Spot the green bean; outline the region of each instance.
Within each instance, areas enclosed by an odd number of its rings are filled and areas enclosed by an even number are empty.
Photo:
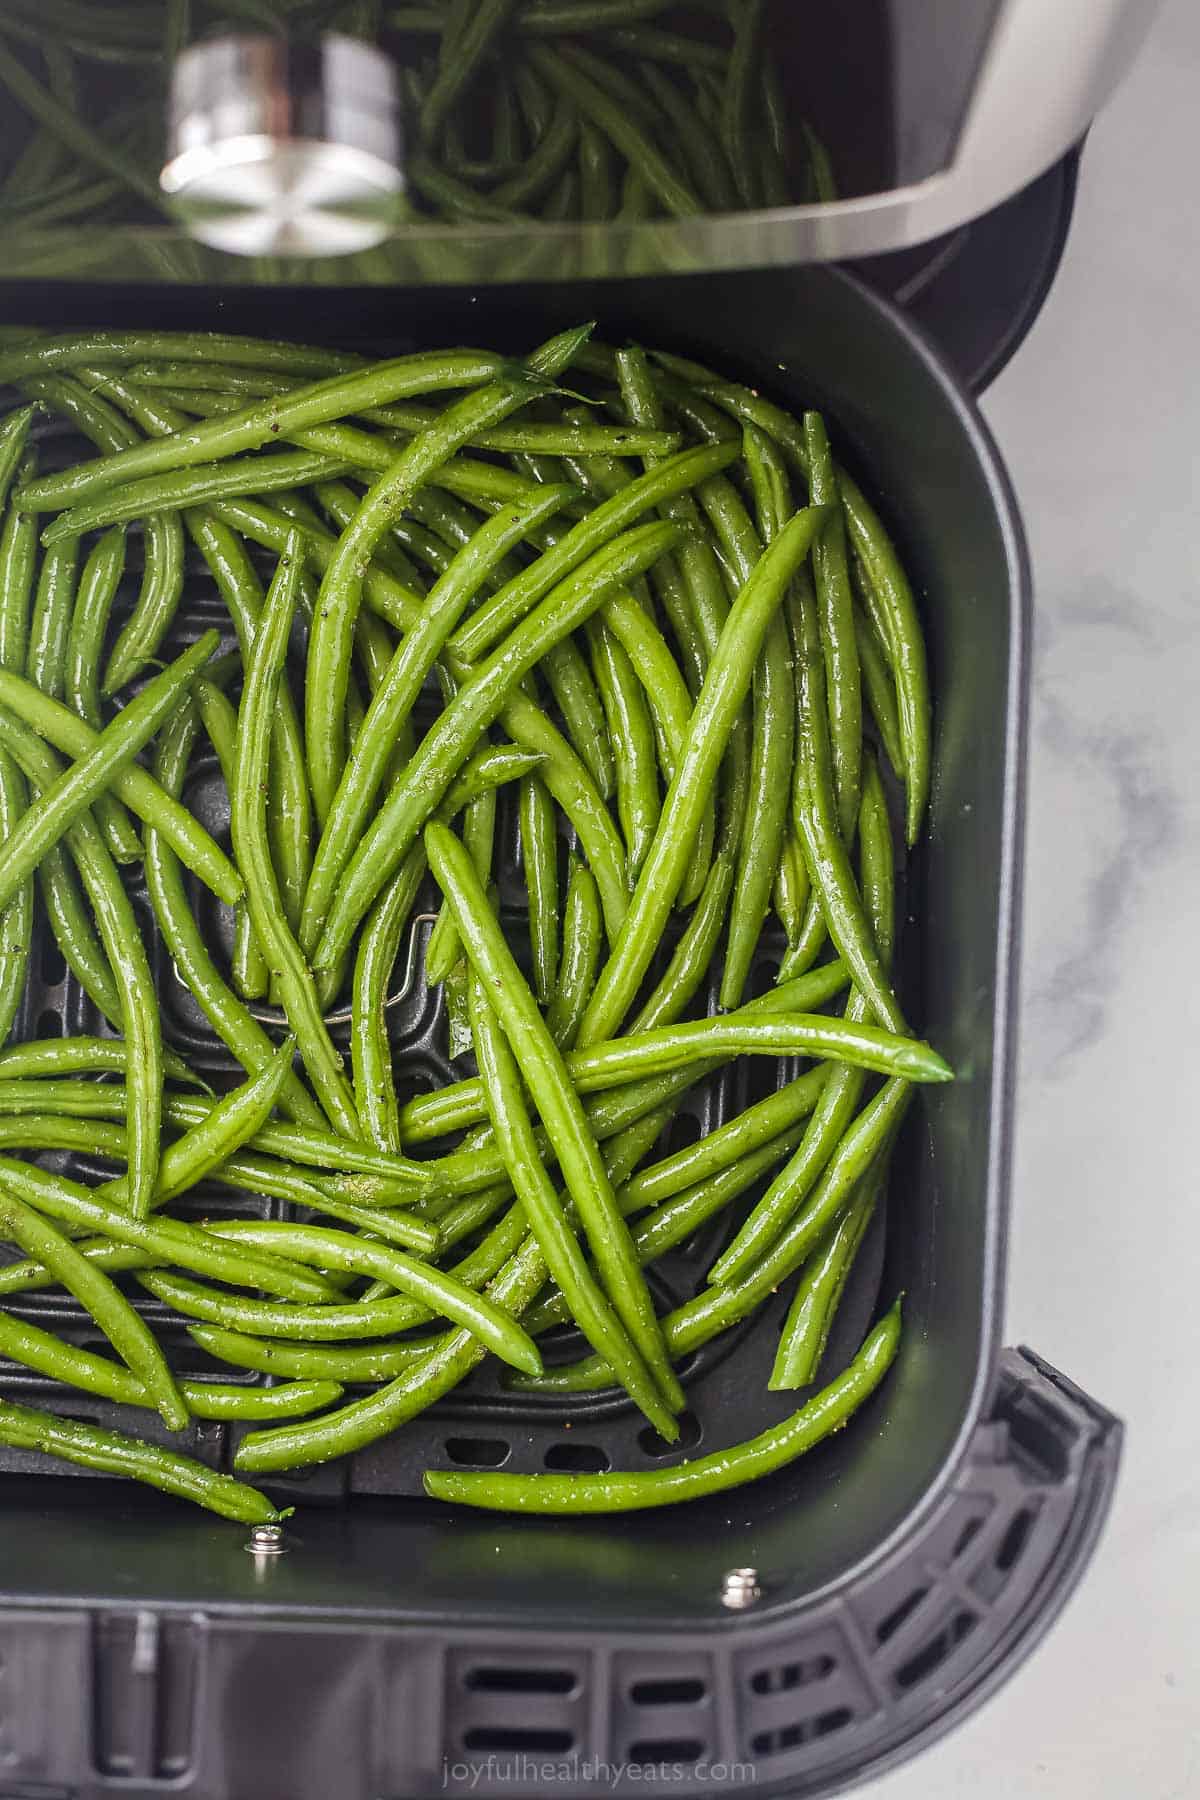
[[[237,780],[236,754],[237,710],[220,688],[200,677],[193,686],[196,704],[220,768],[228,796],[232,796]],[[246,1000],[260,998],[267,993],[269,979],[264,955],[253,931],[243,896],[235,908],[234,939],[231,960],[231,976],[237,992]]]
[[[218,633],[209,632],[159,676],[154,677],[99,735],[82,726],[95,744],[29,808],[7,843],[0,878],[0,906],[1,910],[50,848],[99,794],[104,792],[173,711],[177,701],[219,643]],[[38,725],[37,709],[28,703],[28,684],[0,669],[0,700],[24,719]]]
[[[615,766],[618,814],[627,848],[630,876],[637,874],[652,842],[660,811],[655,735],[644,692],[623,646],[600,619],[588,621],[587,632],[594,668],[606,710]]]
[[[545,130],[540,135],[531,153],[513,174],[499,183],[493,191],[492,201],[508,210],[527,210],[543,197],[563,172],[577,144],[579,121],[577,111],[566,96],[560,94],[555,97]]]
[[[314,805],[319,822],[325,823],[344,765],[340,724],[351,635],[363,585],[359,571],[390,524],[401,515],[410,495],[428,479],[443,461],[470,438],[471,431],[495,422],[519,407],[550,378],[568,366],[576,349],[590,331],[590,326],[559,335],[530,356],[528,361],[447,408],[438,421],[416,437],[372,486],[351,525],[343,533],[325,572],[309,647],[306,692],[306,740]]]
[[[361,932],[354,968],[351,1015],[351,1055],[356,1108],[365,1133],[380,1150],[398,1154],[400,1147],[398,1109],[386,1015],[390,982],[398,955],[401,936],[407,924],[425,872],[424,847],[414,846],[373,907]]]
[[[722,854],[713,862],[704,888],[666,969],[651,994],[630,1025],[630,1032],[635,1033],[674,1023],[682,1014],[702,984],[711,964],[724,926],[733,879],[733,866],[728,857]]]
[[[880,742],[894,771],[903,779],[905,772],[905,758],[898,717],[895,686],[885,650],[873,622],[863,608],[856,604],[854,608],[854,623],[864,695]]]
[[[802,975],[812,968],[825,943],[828,934],[826,920],[820,896],[809,884],[807,900],[799,935],[786,952],[780,964],[779,981],[790,981]],[[807,864],[805,874],[807,882]]]
[[[420,117],[421,136],[428,142],[435,139],[445,124],[453,107],[477,75],[500,33],[504,31],[517,0],[485,0],[482,5],[461,7],[443,36],[436,73],[425,98]]]
[[[704,1225],[735,1200],[796,1147],[801,1135],[801,1127],[793,1126],[679,1192],[639,1220],[633,1229],[633,1242],[641,1264],[646,1267],[694,1235]],[[565,1322],[569,1316],[560,1295],[551,1295],[525,1317],[526,1328],[535,1336],[551,1326]],[[624,1189],[617,1196],[626,1216],[635,1209]]]
[[[136,1218],[116,1207],[103,1203],[95,1193],[68,1178],[10,1158],[0,1158],[0,1179],[8,1191],[60,1223],[96,1235],[164,1262],[234,1285],[254,1287],[290,1300],[324,1302],[336,1292],[319,1275],[273,1255],[264,1255],[220,1242],[207,1231],[170,1217]]]
[[[73,1244],[51,1223],[5,1186],[0,1186],[0,1233],[42,1264],[85,1309],[148,1394],[170,1430],[184,1430],[190,1415],[159,1345],[146,1324],[103,1271],[83,1257]]]
[[[586,65],[581,53],[538,46],[529,52],[532,64],[562,96],[610,139],[669,215],[687,216],[703,210],[701,201],[689,184],[663,157],[644,128],[631,111],[626,110],[597,82],[595,65]]]
[[[655,1090],[654,1106],[676,1089],[669,1074],[665,1093],[657,1089],[657,1076],[646,1077],[664,1042],[678,1047],[679,1039],[646,1031],[586,1050],[572,1049],[564,1059],[578,1093],[599,1093],[629,1083],[633,1089]],[[400,1111],[401,1141],[407,1144],[422,1142],[477,1124],[486,1114],[482,1090],[478,1080],[467,1080],[414,1098]],[[800,1012],[826,1003],[844,988],[849,977],[844,965],[836,960],[788,984],[777,986],[741,1008],[734,1017],[735,1025],[781,1014]],[[717,1050],[714,1059],[701,1054],[691,1080],[699,1081],[736,1050],[741,1041],[737,1029],[731,1034],[719,1031],[724,1048]],[[705,1024],[721,1028],[728,1020],[697,1021],[684,1028],[695,1045]],[[601,1122],[608,1114],[594,1107],[589,1113],[594,1127],[602,1136],[612,1129]],[[608,1095],[608,1107],[627,1105],[627,1098]],[[686,1057],[673,1065],[686,1071],[689,1066]]]
[[[591,221],[605,221],[612,217],[616,204],[613,154],[608,138],[588,121],[582,120],[579,127],[580,212],[583,219]]]
[[[555,992],[558,961],[558,903],[557,836],[554,808],[548,792],[536,775],[524,777],[520,785],[520,836],[524,871],[528,894],[528,910],[535,990],[542,1005],[548,1007]]]
[[[110,1274],[124,1273],[154,1265],[162,1259],[149,1252],[104,1239],[90,1239],[78,1242],[76,1246],[87,1259]],[[55,1285],[55,1278],[37,1260],[23,1259],[0,1266],[0,1294],[6,1295],[47,1290]],[[121,1127],[107,1126],[102,1129],[105,1136],[120,1135]]]
[[[928,800],[931,759],[929,684],[924,645],[912,590],[896,552],[880,518],[852,478],[843,470],[837,472],[849,538],[866,577],[866,594],[875,602],[884,626],[883,634],[895,677],[906,789],[906,838],[910,846],[916,842]]]
[[[178,1453],[122,1434],[0,1401],[0,1442],[53,1456],[92,1470],[126,1476],[196,1503],[227,1518],[248,1523],[276,1521],[282,1516],[271,1501],[256,1489]]]
[[[132,763],[117,768],[113,784],[120,798],[149,825],[162,832],[183,862],[220,898],[232,905],[243,891],[239,874],[205,829],[138,764]],[[80,761],[90,756],[102,738],[68,708],[0,668],[0,704],[10,709],[57,749]]]
[[[6,1040],[14,1022],[24,993],[33,926],[33,883],[27,879],[0,917],[0,1044]],[[6,751],[0,750],[0,838],[6,841],[15,829],[27,805],[27,794],[20,770]]]
[[[825,670],[815,603],[811,586],[796,583],[788,599],[796,658],[799,747],[794,798],[795,825],[801,840],[814,892],[819,895],[829,932],[876,1018],[893,1030],[904,1030],[903,1016],[883,970],[838,824],[834,797],[825,696]]]
[[[639,987],[685,873],[715,776],[735,719],[742,706],[762,639],[787,583],[808,552],[814,534],[824,515],[820,509],[807,509],[789,524],[762,558],[730,614],[710,666],[690,724],[684,752],[663,806],[659,827],[608,965],[601,973],[579,1033],[583,1048],[610,1035],[627,1011]]]
[[[827,1230],[803,1268],[783,1328],[768,1386],[771,1391],[789,1390],[810,1384],[815,1378],[828,1341],[829,1332],[857,1254],[886,1181],[886,1162],[882,1156],[863,1179],[851,1207]]]
[[[436,209],[455,221],[477,221],[485,223],[511,225],[521,218],[520,212],[492,203],[467,182],[459,180],[435,163],[428,155],[419,152],[407,158],[406,173],[411,186]]]
[[[562,938],[562,956],[556,984],[547,1014],[547,1025],[558,1048],[565,1051],[573,1047],[577,1030],[589,997],[601,955],[603,926],[598,889],[592,871],[572,853],[568,868]]]
[[[697,192],[702,196],[707,208],[717,212],[733,211],[737,205],[737,192],[719,137],[711,134],[696,109],[691,97],[683,93],[667,73],[650,63],[642,62],[639,71],[641,78],[653,94],[674,139],[679,146]]]
[[[594,1279],[543,1166],[523,1098],[519,1068],[477,973],[471,984],[471,1013],[476,1049],[493,1124],[505,1164],[547,1266],[570,1305],[572,1316],[593,1345],[605,1355],[632,1399],[669,1442],[678,1435],[678,1427],[617,1311]]]
[[[909,1093],[903,1082],[889,1082],[856,1120],[811,1198],[766,1255],[740,1282],[706,1287],[663,1319],[664,1330],[673,1358],[678,1359],[709,1342],[753,1311],[802,1265],[829,1225],[852,1201],[858,1182],[894,1133],[907,1105]],[[592,1357],[531,1380],[518,1379],[516,1385],[539,1393],[592,1391],[612,1385],[612,1375],[597,1358]]]
[[[232,801],[231,823],[235,852],[245,877],[247,905],[254,929],[265,952],[306,1067],[330,1122],[345,1136],[356,1137],[360,1129],[352,1091],[342,1069],[342,1060],[329,1039],[313,975],[286,921],[266,833],[267,770],[273,720],[291,626],[302,556],[302,540],[297,530],[277,567],[262,612],[246,674],[237,735],[238,777]]]
[[[188,1190],[221,1165],[265,1125],[290,1071],[295,1045],[291,1037],[282,1044],[269,1062],[239,1087],[210,1105],[202,1101],[203,1114],[182,1136],[163,1151],[150,1205],[159,1206]],[[107,1183],[97,1196],[109,1203],[124,1204],[128,1180]],[[170,1097],[163,1096],[164,1117],[170,1118]]]
[[[536,521],[548,517],[573,489],[559,488],[508,507],[481,527],[471,547],[459,555],[410,626],[390,665],[337,791],[317,852],[300,927],[300,941],[311,953],[326,905],[378,792],[390,749],[446,639],[483,578]]]
[[[65,837],[89,892],[107,959],[119,983],[116,1005],[129,1047],[130,1205],[136,1215],[146,1207],[156,1178],[160,1129],[159,1110],[163,1072],[160,1016],[151,970],[131,903],[90,813],[84,810],[69,827]],[[0,709],[0,747],[11,755],[29,781],[45,796],[69,780],[54,753],[27,726]],[[5,859],[4,874],[11,872],[13,855]],[[13,839],[36,809],[31,806]],[[14,679],[0,672],[0,681]]]
[[[663,1469],[593,1475],[505,1475],[497,1472],[425,1471],[424,1488],[431,1497],[503,1511],[539,1513],[611,1513],[673,1504],[728,1490],[778,1470],[842,1427],[877,1388],[895,1358],[901,1330],[899,1301],[869,1335],[846,1370],[789,1419],[741,1445]]]
[[[815,503],[830,503],[836,507],[814,545],[813,563],[822,646],[825,657],[829,728],[834,784],[841,834],[848,843],[852,837],[859,809],[862,748],[861,691],[851,587],[847,560],[845,519],[840,502],[840,490],[822,417],[811,411],[804,414],[803,427],[809,466],[810,493]]]
[[[38,872],[37,884],[50,928],[65,963],[96,1010],[119,1031],[123,1029],[123,1007],[111,969],[94,927],[69,858],[60,845],[56,846],[44,860]],[[0,739],[8,743],[8,725],[0,719]]]
[[[66,1039],[57,1037],[22,1042],[0,1051],[0,1081],[49,1075],[58,1076],[80,1073],[126,1072],[127,1047],[121,1040],[77,1035]],[[204,1086],[203,1080],[170,1051],[164,1051],[164,1071],[171,1079]]]
[[[782,850],[773,895],[775,911],[784,932],[790,950],[799,937],[803,926],[810,887],[807,871],[799,844],[789,823]]]
[[[94,363],[124,365],[173,358],[201,379],[214,368],[274,370],[299,377],[344,373],[362,365],[363,359],[353,354],[280,341],[218,333],[145,331],[123,332],[101,331],[50,337],[31,334],[29,341],[0,348],[0,381],[10,382],[48,370],[71,369]]]
[[[255,1127],[251,1148],[311,1167],[372,1177],[387,1184],[408,1203],[430,1186],[432,1178],[427,1165],[375,1149],[359,1141],[351,1141],[319,1128],[280,1122],[266,1122]],[[164,1095],[164,1116],[170,1124],[181,1127],[201,1126],[213,1113],[217,1104],[205,1096]]]
[[[135,161],[112,147],[104,137],[90,128],[78,112],[62,104],[49,89],[40,84],[21,61],[0,42],[0,80],[23,111],[48,130],[78,157],[114,176],[157,211],[162,207],[162,195],[157,185],[149,179]]]
[[[855,1114],[864,1086],[862,1073],[846,1065],[833,1069],[797,1154],[757,1204],[708,1276],[711,1282],[733,1282],[744,1276],[775,1242],[829,1162]],[[867,761],[859,816],[863,891],[870,909],[871,926],[882,966],[890,963],[893,937],[894,879],[890,830],[886,801],[875,764]],[[857,1027],[868,1019],[871,1007],[858,990],[852,989],[845,1011],[846,1024]]]
[[[349,1453],[391,1431],[458,1385],[482,1359],[483,1348],[467,1331],[460,1330],[440,1336],[420,1357],[411,1360],[378,1393],[348,1404],[318,1422],[249,1433],[238,1446],[234,1461],[243,1468],[297,1468]],[[545,1280],[546,1265],[536,1244],[528,1237],[493,1280],[488,1291],[493,1302],[508,1309],[515,1318],[531,1303]]]
[[[138,599],[113,648],[102,684],[103,693],[111,696],[155,654],[171,624],[182,594],[183,572],[183,534],[178,518],[172,513],[151,513],[144,519],[144,572]],[[27,379],[23,388],[69,418],[101,450],[115,455],[137,446],[141,440],[125,418],[70,376],[44,375]]]
[[[144,442],[31,484],[24,490],[24,503],[34,511],[62,510],[131,479],[210,462],[246,450],[258,449],[291,432],[406,396],[477,385],[496,378],[506,365],[498,355],[469,351],[446,351],[393,359],[318,380],[228,417],[206,421],[172,437]],[[11,352],[0,356],[0,377],[15,359],[20,364],[28,353]]]
[[[575,491],[561,484],[508,505],[486,522],[433,588],[424,607],[411,624],[374,699],[331,804],[310,877],[301,925],[301,942],[311,954],[337,882],[364,827],[381,782],[392,742],[408,717],[427,676],[466,607],[497,562],[534,527],[551,516]]]
[[[250,1073],[262,1069],[274,1056],[274,1046],[264,1030],[240,1003],[218,973],[189,903],[176,853],[157,829],[149,828],[145,838],[147,887],[154,913],[174,967],[217,1034]],[[199,720],[190,700],[169,721],[159,741],[156,771],[165,792],[177,800],[182,789]],[[297,1077],[289,1074],[278,1103],[298,1124],[322,1124],[324,1116]]]
[[[37,550],[36,521],[24,510],[18,497],[11,496],[6,510],[0,540],[0,669],[23,672],[26,662],[29,636],[30,608]],[[18,477],[20,485],[29,479],[35,468],[32,452],[21,458]]]
[[[272,1197],[356,1226],[389,1243],[430,1255],[441,1243],[441,1232],[410,1213],[393,1206],[390,1193],[383,1204],[359,1205],[350,1194],[335,1190],[329,1179],[244,1148],[231,1155],[212,1171],[212,1178],[224,1186],[258,1196]],[[259,1247],[273,1248],[271,1243]]]
[[[506,706],[517,687],[553,643],[557,642],[601,605],[609,589],[646,569],[679,539],[676,527],[649,524],[624,533],[566,577],[463,684],[453,702],[445,709],[389,795],[347,866],[316,950],[315,963],[319,969],[336,965],[362,914],[404,854],[440,798],[463,757],[465,746],[502,712],[511,727],[511,709]],[[550,760],[541,774],[554,793],[554,763]],[[511,732],[530,748],[537,748],[526,731]]]
[[[490,882],[492,875],[496,818],[496,794],[493,788],[472,800],[466,809],[462,831],[463,841],[483,882]],[[443,902],[426,945],[425,972],[427,983],[445,982],[450,977],[461,956],[458,934],[448,907]],[[525,775],[521,777],[521,786],[531,777]]]
[[[112,1084],[70,1079],[27,1080],[19,1079],[5,1080],[0,1091],[0,1114],[46,1111],[78,1118],[124,1118],[128,1102],[125,1090]]]
[[[613,749],[609,739],[605,710],[585,658],[570,636],[550,646],[542,661],[541,673],[550,688],[571,740],[587,768],[603,799],[607,800],[614,791]]]
[[[70,536],[49,550],[43,559],[31,621],[25,673],[30,681],[52,696],[62,698],[67,636],[74,607],[79,555],[79,538]]]
[[[788,821],[788,776],[793,764],[795,696],[786,624],[778,612],[768,624],[753,672],[754,701],[746,815],[740,838],[720,996],[723,1009],[740,1003],[767,913]],[[760,542],[736,492],[723,477],[703,484],[699,496],[733,562],[739,587],[751,578],[761,552]],[[787,516],[772,515],[768,542],[786,528]],[[747,444],[747,458],[752,464],[754,447]]]
[[[525,617],[560,580],[640,516],[727,466],[737,451],[730,445],[686,450],[662,462],[589,513],[522,574],[493,595],[451,639],[453,646],[464,658],[475,659],[494,644],[501,635]]]
[[[624,1211],[633,1212],[646,1207],[659,1208],[668,1200],[689,1191],[771,1143],[777,1143],[815,1110],[831,1073],[820,1066],[783,1086],[702,1138],[641,1171],[624,1186],[619,1196]]]
[[[574,830],[599,887],[606,931],[611,939],[616,935],[628,901],[624,848],[600,792],[582,760],[560,734],[536,702],[517,691],[509,696],[498,721],[514,740],[543,757],[537,773]],[[501,657],[506,647],[502,644],[494,655]]]
[[[294,1375],[301,1380],[328,1380],[334,1384],[387,1380],[421,1360],[429,1350],[431,1339],[372,1345],[325,1345],[277,1341],[219,1327],[199,1325],[188,1328],[192,1337],[204,1351],[234,1366],[282,1376]],[[276,1393],[281,1389],[251,1390]]]
[[[255,1227],[259,1234],[277,1235],[288,1255],[331,1268],[374,1275],[475,1335],[486,1347],[512,1366],[536,1375],[541,1369],[540,1353],[517,1322],[494,1303],[470,1289],[452,1275],[418,1261],[398,1249],[317,1226],[279,1223],[273,1232],[267,1222]],[[211,1229],[220,1236],[226,1230],[223,1222],[214,1222]]]
[[[606,39],[615,47],[629,54],[640,62],[643,79],[647,76],[646,59],[679,64],[685,67],[723,73],[727,59],[727,52],[719,46],[682,33],[644,24],[613,25],[605,33]]]
[[[289,684],[281,681],[273,733],[269,775],[269,822],[286,916],[294,928],[298,921],[311,866],[311,807],[300,727]],[[230,614],[244,663],[249,653],[261,613],[263,590],[241,540],[225,525],[204,510],[186,513],[187,528],[210,570]]]
[[[559,1158],[566,1186],[577,1208],[610,1299],[623,1326],[646,1363],[662,1396],[673,1408],[683,1404],[678,1384],[666,1375],[652,1303],[642,1279],[601,1158],[568,1073],[488,905],[468,857],[451,833],[435,822],[426,828],[425,841],[431,867],[452,907],[467,954],[494,1005],[521,1072],[530,1084],[549,1137]]]
[[[32,1323],[0,1312],[0,1354],[58,1382],[123,1404],[151,1408],[154,1404],[145,1385],[130,1371],[93,1352],[70,1344]],[[203,1419],[269,1419],[303,1416],[335,1402],[342,1394],[341,1384],[327,1380],[294,1381],[268,1388],[184,1379],[177,1384],[191,1417]]]
[[[751,131],[750,110],[753,96],[753,84],[761,60],[764,10],[763,0],[745,0],[734,15],[734,42],[723,86],[721,108],[721,133],[727,157],[736,181],[740,200],[748,208],[763,204],[763,196],[756,181],[750,142]]]
[[[84,563],[65,644],[63,690],[70,707],[96,732],[102,730],[99,683],[103,645],[111,611],[125,568],[125,536],[122,528],[115,528],[99,539]],[[126,863],[141,860],[142,845],[124,807],[112,792],[96,798],[92,808],[115,860]]]
[[[351,471],[353,466],[314,452],[294,451],[224,463],[198,466],[130,482],[65,511],[43,530],[42,541],[47,545],[111,524],[124,523],[157,512],[176,512],[217,499],[301,487],[322,479],[331,479]]]
[[[30,429],[36,408],[30,405],[9,411],[0,421],[0,510],[6,505],[11,483],[26,455]]]

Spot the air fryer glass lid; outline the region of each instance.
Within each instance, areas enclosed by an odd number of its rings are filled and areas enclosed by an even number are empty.
[[[682,0],[426,0],[403,6],[360,0],[2,0],[0,33],[0,225],[7,278],[262,283],[488,283],[690,271],[866,254],[928,239],[962,217],[1019,187],[1037,168],[992,169],[994,193],[953,200],[953,176],[996,71],[1024,43],[1045,0]],[[1114,33],[1131,0],[1055,0],[1055,10],[1080,15],[1080,67],[1109,70]],[[1044,168],[1072,138],[1030,131],[1027,152]],[[1090,80],[1071,90],[1086,117]]]

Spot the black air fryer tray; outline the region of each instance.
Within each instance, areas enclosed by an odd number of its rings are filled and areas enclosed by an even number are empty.
[[[897,1161],[887,1213],[861,1261],[830,1359],[843,1362],[879,1304],[906,1290],[906,1341],[890,1380],[845,1432],[794,1467],[751,1488],[662,1514],[576,1522],[492,1518],[440,1509],[418,1497],[421,1467],[447,1462],[529,1469],[651,1465],[662,1447],[620,1398],[521,1403],[481,1378],[389,1442],[270,1488],[298,1504],[285,1557],[251,1557],[239,1531],[145,1493],[84,1478],[10,1451],[0,1461],[0,1800],[184,1793],[206,1800],[408,1800],[429,1794],[700,1794],[753,1783],[760,1794],[827,1794],[911,1752],[1002,1680],[1052,1619],[1085,1563],[1112,1493],[1120,1426],[1028,1352],[997,1352],[1007,1181],[1028,594],[1024,549],[1007,482],[982,422],[942,360],[901,316],[845,275],[813,270],[488,294],[369,291],[256,294],[0,289],[2,322],[198,324],[391,347],[481,339],[522,347],[569,321],[596,315],[602,331],[706,355],[792,404],[821,404],[900,540],[921,596],[936,698],[935,780],[929,837],[905,873],[911,916],[903,972],[908,1008],[961,1077],[918,1098]],[[792,1408],[764,1388],[783,1300],[699,1356],[687,1382],[693,1409],[676,1455],[736,1442]],[[439,1001],[424,988],[418,939],[398,966],[390,1021],[405,1077],[413,1087],[450,1074]],[[19,1032],[99,1027],[47,950]],[[167,1038],[216,1075],[230,1066],[161,956],[159,976]],[[664,1304],[692,1291],[714,1248],[707,1237],[661,1265]],[[676,1128],[706,1131],[751,1076],[735,1067]],[[226,1465],[228,1427],[199,1424],[186,1448]],[[28,1314],[86,1333],[66,1301],[30,1298]],[[758,1594],[745,1612],[728,1607],[730,1570],[752,1569]],[[225,621],[200,581],[183,632]],[[0,1366],[0,1392],[49,1397],[37,1378]],[[199,764],[192,800],[214,825],[218,785]],[[97,1417],[104,1405],[71,1395],[71,1411]],[[756,979],[774,975],[769,940]]]

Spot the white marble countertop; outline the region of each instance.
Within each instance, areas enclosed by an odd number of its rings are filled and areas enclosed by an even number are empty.
[[[1197,202],[1200,4],[1169,0],[1136,68],[1093,131],[1082,163],[1079,201],[1063,264],[1041,319],[984,403],[1023,503],[1034,561],[1036,622],[1014,1190],[1006,1342],[1026,1342],[1127,1421],[1126,1455],[1112,1518],[1081,1588],[1041,1648],[979,1715],[907,1767],[861,1790],[872,1800],[1189,1800],[1200,1794],[1200,1408],[1195,1397],[1197,1276],[1200,1272],[1200,1164],[1197,1160],[1200,894],[1200,207]]]

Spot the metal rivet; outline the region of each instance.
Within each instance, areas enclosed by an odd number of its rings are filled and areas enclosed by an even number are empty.
[[[246,1550],[257,1557],[277,1556],[287,1553],[288,1547],[284,1541],[283,1527],[277,1524],[260,1524],[252,1527],[250,1536],[245,1546]]]
[[[730,1610],[742,1610],[751,1607],[761,1596],[757,1569],[744,1567],[728,1571],[723,1577],[721,1589],[721,1601]]]

